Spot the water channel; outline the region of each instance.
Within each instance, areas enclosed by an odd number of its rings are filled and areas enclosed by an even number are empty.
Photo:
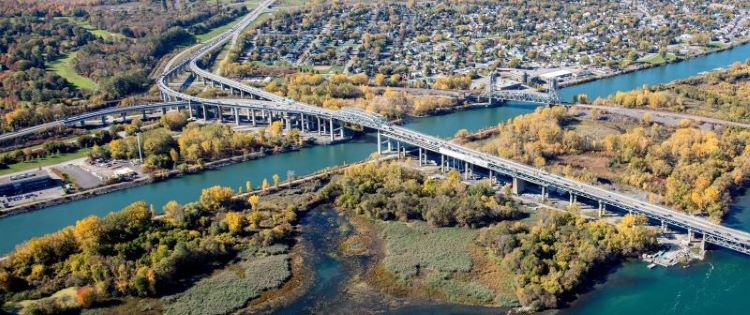
[[[341,144],[308,148],[233,165],[195,175],[191,175],[47,208],[41,210],[0,219],[0,254],[9,252],[18,244],[32,237],[55,231],[89,215],[103,215],[138,200],[144,200],[159,209],[169,200],[188,202],[196,199],[203,188],[215,185],[244,188],[247,179],[257,186],[263,179],[278,174],[283,177],[291,170],[297,175],[309,174],[322,168],[365,159],[376,149],[373,135],[366,135],[356,140]],[[750,291],[750,258],[725,250],[711,251],[705,261],[685,269],[677,268],[649,270],[639,262],[627,263],[611,273],[603,283],[584,295],[569,308],[561,311],[568,314],[630,314],[640,312],[651,314],[672,314],[743,313],[750,305],[750,301],[742,298],[743,293]],[[685,61],[591,82],[560,90],[561,97],[567,101],[577,94],[586,93],[590,99],[647,84],[661,83],[690,76],[750,58],[750,43],[733,49]],[[415,119],[407,123],[407,127],[437,136],[450,136],[462,128],[477,130],[534,110],[534,105],[509,104],[501,107],[482,108],[439,116]],[[725,222],[729,225],[750,230],[750,194],[738,198]],[[472,308],[454,308],[441,305],[431,309],[419,309],[427,313],[441,313],[441,310],[462,313],[472,313]]]

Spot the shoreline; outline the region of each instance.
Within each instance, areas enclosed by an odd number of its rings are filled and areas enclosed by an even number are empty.
[[[123,182],[92,188],[87,190],[50,199],[35,202],[6,209],[0,210],[0,219],[16,215],[45,209],[46,208],[71,202],[99,196],[118,191],[150,184],[182,176],[198,174],[207,171],[218,169],[222,167],[272,156],[277,154],[297,151],[312,145],[304,145],[294,147],[276,152],[266,153],[265,151],[252,153],[247,155],[240,155],[209,162],[206,163],[193,171],[167,170],[140,177],[131,181]],[[313,144],[316,145],[328,145],[326,144]]]
[[[645,63],[635,68],[631,69],[617,71],[603,75],[595,76],[578,80],[563,82],[559,84],[559,88],[562,89],[584,84],[590,82],[608,78],[631,73],[639,71],[682,62],[691,60],[692,59],[721,52],[730,50],[745,45],[750,45],[750,38],[732,44],[722,48],[717,48],[694,54],[685,58],[682,58],[655,64],[647,64]]]

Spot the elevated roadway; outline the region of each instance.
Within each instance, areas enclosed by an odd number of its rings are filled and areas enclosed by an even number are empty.
[[[525,184],[540,186],[544,197],[552,190],[568,193],[574,203],[578,196],[599,204],[600,209],[608,207],[630,212],[643,214],[653,220],[687,230],[690,235],[701,234],[704,241],[750,255],[750,233],[713,223],[705,218],[693,216],[589,184],[577,182],[527,165],[467,148],[448,141],[389,123],[381,116],[357,109],[329,110],[288,99],[203,70],[199,66],[198,60],[221,47],[233,38],[266,9],[274,0],[266,0],[232,28],[195,48],[192,54],[178,56],[169,62],[157,83],[163,96],[168,102],[155,104],[155,108],[163,108],[168,104],[172,106],[187,106],[191,114],[201,106],[206,119],[206,106],[213,106],[220,109],[231,108],[239,124],[239,109],[268,111],[287,116],[297,115],[302,128],[317,123],[318,131],[327,124],[321,121],[328,120],[328,130],[333,140],[334,134],[334,120],[339,123],[342,136],[345,124],[356,125],[378,131],[378,153],[382,150],[382,137],[419,148],[420,152],[419,158],[420,162],[428,156],[423,151],[431,152],[439,157],[440,169],[447,168],[449,160],[462,162],[464,172],[468,174],[474,167],[488,170],[491,177],[500,174],[513,178],[515,191],[520,191]],[[185,70],[202,79],[216,83],[239,93],[239,99],[209,99],[192,96],[173,89],[168,84]],[[58,125],[73,124],[91,118],[118,114],[117,111],[104,110],[57,122]],[[290,124],[289,118],[285,118],[287,129]]]

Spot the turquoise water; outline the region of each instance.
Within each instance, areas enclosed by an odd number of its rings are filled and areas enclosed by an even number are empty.
[[[709,71],[719,67],[725,67],[737,61],[742,62],[750,57],[750,43],[731,49],[712,54],[702,56],[680,62],[629,73],[601,80],[593,81],[579,85],[563,89],[560,92],[561,99],[568,102],[572,101],[572,97],[579,94],[587,94],[590,101],[598,97],[605,97],[617,91],[626,91],[641,87],[645,84],[648,85],[663,83],[692,76],[704,71]]]
[[[18,244],[32,237],[56,231],[89,215],[103,215],[121,208],[135,201],[144,200],[159,209],[171,199],[183,203],[196,200],[203,188],[216,185],[228,186],[233,188],[244,187],[247,180],[251,181],[254,186],[259,186],[264,178],[270,180],[274,173],[285,179],[287,172],[291,170],[298,176],[309,174],[327,167],[363,160],[376,150],[376,140],[373,134],[367,134],[353,141],[334,145],[316,146],[232,165],[194,175],[190,175],[152,184],[119,191],[89,199],[80,200],[31,212],[0,219],[0,230],[2,234],[0,241],[0,254],[9,252]],[[484,108],[459,112],[447,115],[416,119],[405,126],[439,136],[451,136],[461,128],[476,130],[534,110],[533,105],[512,104],[504,107]]]
[[[580,298],[569,308],[561,312],[568,314],[711,314],[715,313],[746,314],[750,301],[742,298],[750,289],[750,257],[742,256],[726,250],[717,250],[709,253],[707,260],[685,269],[678,268],[649,270],[640,263],[627,263],[610,274],[605,282]],[[89,215],[102,215],[138,200],[144,200],[160,209],[169,199],[184,202],[195,200],[202,189],[214,185],[244,187],[246,180],[251,180],[256,187],[263,179],[278,173],[283,178],[290,169],[297,175],[309,174],[321,168],[364,159],[376,149],[372,135],[366,135],[355,141],[335,145],[314,147],[229,166],[215,170],[130,189],[10,217],[0,220],[0,253],[7,253],[16,245],[32,237],[55,231]],[[605,96],[618,90],[628,90],[646,84],[667,82],[750,58],[750,45],[745,45],[734,49],[686,61],[593,82],[561,90],[563,100],[570,100],[573,94],[586,93],[591,98]],[[415,119],[405,126],[434,135],[448,137],[460,129],[477,130],[531,111],[535,106],[511,104],[503,107],[482,108],[439,116]],[[725,224],[750,230],[750,194],[737,200]],[[433,309],[422,307],[412,310],[418,313],[481,313],[485,311],[436,304]]]

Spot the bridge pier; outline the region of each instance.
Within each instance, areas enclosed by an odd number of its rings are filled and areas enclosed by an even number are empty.
[[[391,152],[392,150],[392,145],[391,140],[389,137],[387,140],[387,152]]]
[[[317,132],[319,136],[322,135],[321,124],[321,120],[320,116],[316,116],[317,120]]]
[[[83,127],[81,128],[85,127],[85,120],[81,120],[80,123],[80,127]]]
[[[692,242],[694,237],[694,233],[692,229],[690,228],[688,228],[688,241],[691,242]]]
[[[440,169],[441,173],[444,173],[445,171],[445,166],[446,162],[445,160],[445,156],[446,155],[442,154],[440,156],[440,164],[441,162]]]
[[[378,155],[380,155],[382,154],[382,150],[381,133],[379,129],[377,132],[377,147]]]
[[[334,135],[333,122],[333,118],[330,118],[329,123],[330,139],[332,143],[334,140]]]
[[[102,125],[106,125],[106,116],[101,116],[101,121]]]
[[[666,222],[663,220],[661,220],[661,222],[660,229],[662,233],[663,231],[663,233],[668,231],[668,228]]]
[[[248,112],[248,114],[251,115],[247,118],[251,119],[252,123],[252,126],[255,127],[256,125],[256,120],[255,113],[254,109],[249,109]]]
[[[126,121],[126,118],[127,114],[128,113],[125,112],[121,113],[122,124],[123,123],[127,122]]]
[[[548,197],[547,194],[547,187],[545,186],[541,186],[541,197],[542,201],[546,201]]]
[[[603,213],[604,209],[605,206],[601,200],[599,201],[598,202],[598,217],[601,218],[603,217]]]
[[[187,107],[189,115],[189,118],[194,118],[192,102],[191,100],[188,100],[188,107]]]
[[[206,108],[206,105],[204,104],[200,105],[202,106],[202,111],[203,119],[207,121],[208,119]]]
[[[162,114],[163,115],[165,115],[167,112],[167,108],[163,107],[161,108]]]
[[[577,201],[577,196],[571,191],[569,191],[569,197],[570,201],[568,202],[572,205],[575,205]]]
[[[240,124],[240,112],[239,108],[235,107],[234,106],[233,111],[235,118],[235,124],[238,125]]]
[[[512,186],[512,193],[516,195],[518,195],[522,194],[525,189],[526,183],[526,182],[521,179],[517,177],[513,177]]]

